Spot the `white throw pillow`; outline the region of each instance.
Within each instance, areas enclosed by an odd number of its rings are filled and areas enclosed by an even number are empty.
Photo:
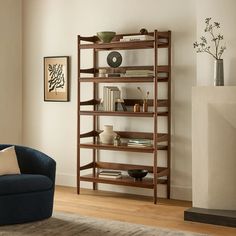
[[[13,146],[12,146],[0,151],[0,175],[13,174],[20,174],[20,171],[16,155],[15,151],[15,147]]]

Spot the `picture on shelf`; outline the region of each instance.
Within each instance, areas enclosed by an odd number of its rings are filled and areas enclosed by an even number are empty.
[[[69,83],[68,79],[69,71],[69,57],[67,56],[58,56],[54,57],[44,57],[44,101],[68,101],[69,99]]]

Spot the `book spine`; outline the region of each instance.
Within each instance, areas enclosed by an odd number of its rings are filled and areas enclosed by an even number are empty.
[[[108,87],[106,86],[104,86],[103,91],[103,99],[104,107],[104,111],[108,111]]]
[[[111,98],[110,105],[110,110],[113,111],[114,111],[114,97],[115,91],[111,89],[110,94],[111,95],[110,98]]]
[[[111,89],[109,86],[108,91],[108,111],[111,111]]]

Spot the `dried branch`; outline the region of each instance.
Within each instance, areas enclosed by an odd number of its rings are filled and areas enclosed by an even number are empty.
[[[218,33],[217,35],[215,31],[215,30],[220,29],[220,23],[216,22],[211,23],[211,18],[206,18],[205,21],[206,26],[204,30],[205,33],[210,36],[210,41],[214,43],[214,47],[212,52],[211,48],[212,47],[208,45],[209,40],[207,40],[207,38],[203,36],[200,37],[200,42],[197,42],[197,41],[193,43],[193,47],[196,48],[196,52],[199,53],[204,52],[210,55],[216,59],[220,59],[222,55],[226,48],[226,46],[222,46],[220,45],[223,39],[224,39],[222,34]]]

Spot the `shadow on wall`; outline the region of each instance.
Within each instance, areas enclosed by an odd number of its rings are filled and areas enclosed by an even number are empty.
[[[232,58],[229,65],[229,70],[228,81],[228,85],[236,85],[236,76],[235,78],[236,70],[236,58]]]

